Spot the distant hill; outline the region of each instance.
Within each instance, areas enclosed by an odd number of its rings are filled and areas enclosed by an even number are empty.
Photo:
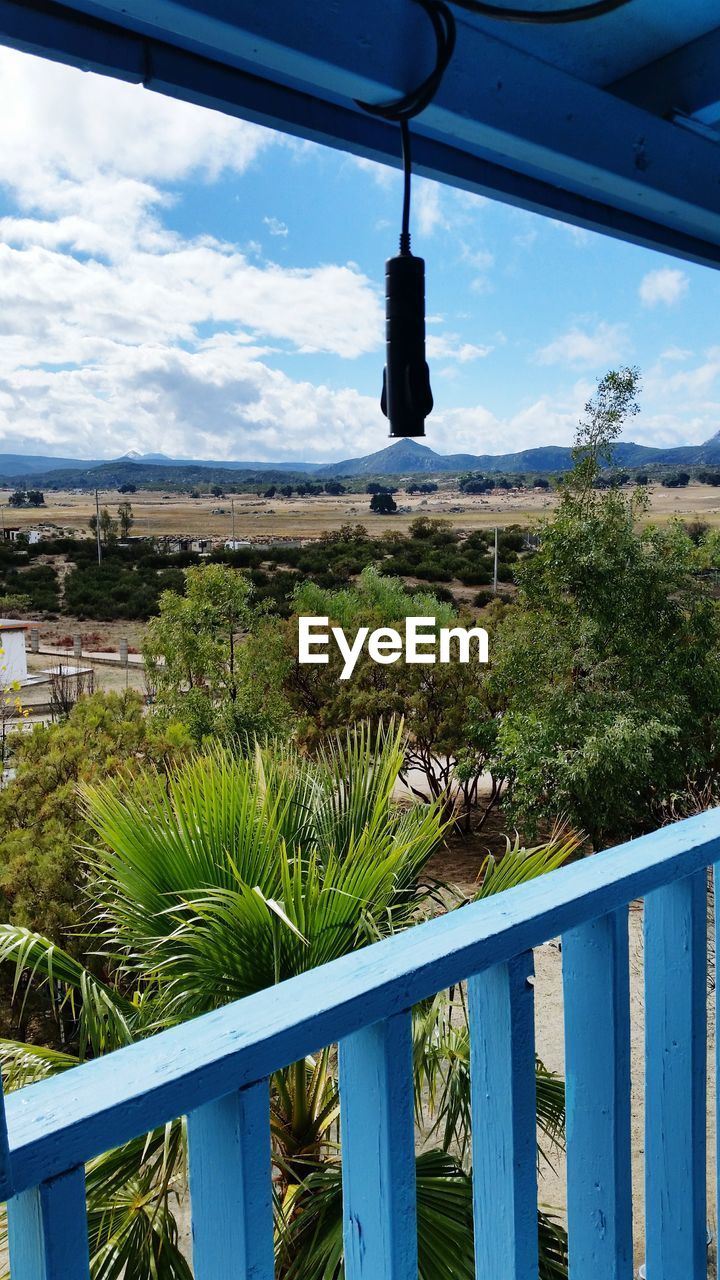
[[[139,455],[133,451],[114,461],[93,461],[32,455],[0,454],[0,483],[9,486],[87,487],[112,488],[128,481],[142,488],[216,484],[229,486],[234,482],[271,484],[312,475],[318,479],[378,477],[400,477],[465,472],[544,474],[566,471],[573,464],[569,447],[544,446],[501,455],[461,453],[442,455],[413,439],[401,439],[374,453],[329,464],[290,462],[219,461],[167,458],[161,454]],[[614,449],[614,463],[623,467],[720,465],[720,430],[701,445],[660,449],[629,442],[619,442]]]
[[[317,471],[323,464],[302,462],[271,462],[235,460],[209,460],[181,458],[172,458],[162,453],[141,454],[132,450],[115,462],[131,461],[137,463],[164,464],[175,466],[189,466],[203,468],[237,470],[267,473],[268,471],[281,472],[309,473]],[[2,455],[0,455],[0,464],[2,464]]]
[[[207,482],[207,476],[201,473],[206,470],[219,471],[241,471],[259,475],[284,473],[306,474],[317,470],[321,464],[300,462],[284,462],[272,463],[257,461],[174,459],[162,453],[141,454],[132,450],[121,457],[111,460],[89,460],[26,454],[0,454],[0,480],[20,481],[37,477],[54,477],[57,473],[76,472],[91,474],[110,471],[129,479],[123,470],[128,464],[136,467],[151,466],[159,469],[156,474],[160,481],[160,473],[177,478],[174,473],[180,469],[186,477],[188,468],[197,470],[200,478]]]
[[[98,461],[79,460],[70,458],[39,455],[0,454],[0,473],[1,477],[32,476],[58,469],[73,470],[81,470],[99,465]]]
[[[467,471],[514,473],[549,473],[567,470],[572,465],[571,450],[567,447],[545,446],[509,454],[495,455],[474,455],[465,453],[441,455],[412,439],[397,441],[384,449],[373,454],[321,467],[316,474],[319,479],[323,477],[397,475]],[[664,454],[675,453],[623,441],[615,447],[615,459],[621,466],[635,466],[664,460]],[[720,442],[717,443],[717,456],[720,461]]]

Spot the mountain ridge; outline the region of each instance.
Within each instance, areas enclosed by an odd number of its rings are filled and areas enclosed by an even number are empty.
[[[371,454],[334,463],[223,461],[168,458],[161,454],[137,454],[134,450],[115,460],[87,460],[49,457],[45,455],[0,454],[0,481],[12,486],[46,484],[58,487],[88,486],[107,487],[137,478],[144,485],[157,481],[158,486],[185,481],[201,483],[212,479],[272,480],[305,475],[319,479],[425,475],[470,471],[493,473],[547,474],[566,470],[573,464],[570,447],[549,445],[503,454],[438,453],[414,439],[400,439]],[[720,430],[700,445],[676,446],[669,450],[622,440],[614,446],[613,463],[626,468],[650,465],[682,466],[720,463]]]

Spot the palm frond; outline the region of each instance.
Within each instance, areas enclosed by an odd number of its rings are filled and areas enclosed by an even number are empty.
[[[416,1157],[418,1252],[418,1280],[475,1280],[472,1193],[472,1178],[450,1154],[432,1149]],[[309,1175],[294,1195],[290,1212],[283,1215],[278,1236],[278,1273],[286,1280],[343,1280],[342,1197],[340,1164],[326,1166]],[[567,1246],[563,1229],[545,1213],[538,1214],[538,1240],[540,1255],[539,1280],[567,1280]]]
[[[78,1023],[79,1059],[83,1060],[89,1053],[94,1056],[132,1042],[136,1008],[114,988],[105,984],[77,960],[46,937],[19,926],[1,924],[0,929],[0,963],[15,964],[13,995],[17,995],[22,983],[26,984],[25,998],[34,984],[46,987],[51,1007],[56,1011],[68,1009],[71,1018]],[[63,991],[62,997],[58,997],[58,986]]]
[[[561,824],[554,829],[548,840],[537,846],[529,848],[520,845],[518,836],[512,845],[508,840],[506,851],[499,860],[488,853],[479,878],[479,887],[472,897],[476,900],[487,897],[532,880],[562,866],[578,849],[582,842],[582,836]]]
[[[79,1059],[74,1055],[44,1046],[37,1046],[23,1042],[2,1038],[0,1042],[0,1065],[4,1090],[10,1092],[63,1072],[77,1065]]]

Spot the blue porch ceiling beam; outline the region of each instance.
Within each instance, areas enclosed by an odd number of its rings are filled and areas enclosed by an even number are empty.
[[[702,37],[647,65],[609,86],[609,90],[623,99],[659,116],[670,117],[676,112],[695,117],[703,123],[713,125],[720,122],[720,27]]]
[[[358,111],[351,100],[358,95],[377,102],[395,96],[425,74],[432,58],[427,20],[412,0],[368,0],[363,6],[316,0],[299,14],[296,0],[276,0],[272,6],[233,5],[233,22],[227,21],[228,5],[217,0],[153,4],[154,26],[146,22],[147,4],[126,0],[121,9],[113,3],[57,5],[46,0],[0,0],[0,43],[145,85],[149,88],[390,163],[398,163],[399,131]],[[720,264],[720,151],[707,139],[691,135],[603,90],[580,81],[460,21],[458,48],[438,97],[415,125],[417,170],[422,174],[708,265]]]

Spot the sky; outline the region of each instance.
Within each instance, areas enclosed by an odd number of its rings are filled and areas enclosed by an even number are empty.
[[[384,357],[384,260],[397,251],[402,183],[397,171],[102,77],[0,48],[0,75],[6,107],[0,126],[0,451],[111,459],[130,451],[222,460],[340,460],[386,447],[389,429],[378,407]],[[642,413],[632,421],[627,438],[658,446],[703,442],[720,428],[720,279],[718,273],[418,178],[413,183],[413,250],[426,258],[428,355],[436,408],[426,423],[425,443],[438,452],[501,453],[550,444],[568,444],[598,379],[611,367],[635,363],[642,370]]]

